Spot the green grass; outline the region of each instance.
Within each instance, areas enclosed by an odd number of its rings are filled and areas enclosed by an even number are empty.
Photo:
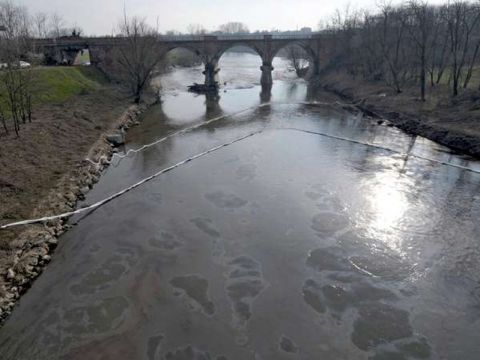
[[[107,83],[105,76],[95,67],[40,67],[21,71],[31,71],[32,78],[33,102],[36,105],[50,103],[62,103],[77,95],[89,93],[98,89]],[[5,105],[6,99],[6,91],[0,81],[0,105]]]
[[[97,69],[86,67],[53,67],[49,68],[40,68],[32,70],[33,74],[35,101],[37,103],[57,103],[64,102],[73,96],[90,92],[99,88],[105,80]]]
[[[480,85],[480,66],[474,66],[471,79],[470,80],[468,86],[469,89],[477,89]],[[444,72],[440,82],[441,85],[452,86],[452,84],[448,82],[451,72],[451,68],[447,67]],[[462,73],[463,76],[460,80],[459,89],[463,89],[463,85],[466,74],[467,76],[468,67],[465,67]],[[428,73],[427,78],[428,85],[429,84],[430,78]],[[436,82],[437,74],[435,71],[434,78]]]

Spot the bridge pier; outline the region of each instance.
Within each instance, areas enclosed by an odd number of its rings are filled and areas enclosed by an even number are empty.
[[[218,63],[215,61],[211,61],[209,62],[205,62],[205,71],[204,69],[203,73],[205,76],[205,86],[208,88],[217,88],[218,86],[218,73],[220,70],[218,67]]]
[[[207,92],[206,91],[205,96],[206,114],[211,118],[212,117],[216,117],[222,115],[222,110],[219,103],[220,97],[217,91],[210,91],[212,92]]]
[[[262,104],[270,102],[271,98],[271,90],[272,86],[270,85],[268,86],[263,86],[261,87],[260,98]]]
[[[262,88],[271,88],[273,84],[272,73],[274,69],[274,68],[271,63],[268,63],[264,62],[262,66],[260,68],[262,72],[261,77],[261,82]]]

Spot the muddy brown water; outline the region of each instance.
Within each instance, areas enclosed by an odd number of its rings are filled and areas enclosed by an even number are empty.
[[[310,106],[299,102],[316,98],[303,81],[295,79],[278,59],[270,104],[261,107],[258,60],[250,55],[235,55],[222,58],[222,80],[228,82],[218,101],[184,92],[184,86],[201,79],[201,69],[179,69],[163,78],[163,103],[146,113],[142,124],[128,133],[128,148],[136,148],[174,131],[218,116],[249,110],[171,138],[112,165],[86,199],[90,203],[188,157],[253,132],[261,132],[177,168],[76,220],[79,224],[64,235],[50,265],[24,297],[0,332],[0,359],[230,359],[479,359],[480,350],[480,174],[440,162],[480,171],[480,164],[421,138],[415,138],[341,109],[337,104]]]

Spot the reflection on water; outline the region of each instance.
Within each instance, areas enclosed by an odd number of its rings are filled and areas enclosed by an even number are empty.
[[[147,111],[141,125],[128,132],[128,147],[137,148],[173,132],[204,123],[115,163],[109,168],[86,200],[91,203],[177,162],[253,132],[257,134],[188,163],[101,207],[63,236],[51,264],[24,298],[0,333],[1,359],[375,359],[477,359],[479,351],[480,222],[480,174],[444,163],[480,170],[479,164],[422,138],[413,138],[393,128],[381,126],[359,114],[347,112],[326,95],[310,89],[304,81],[292,78],[278,59],[275,80],[269,100],[258,84],[260,73],[253,55],[227,56],[221,61],[222,75],[226,84],[218,96],[194,95],[183,90],[200,76],[199,69],[179,69],[163,78],[163,103]],[[318,100],[318,104],[300,104],[304,101]]]
[[[398,232],[402,230],[402,221],[405,215],[409,210],[410,203],[407,198],[408,188],[409,184],[405,184],[405,180],[397,169],[387,169],[384,171],[380,171],[376,173],[373,179],[368,179],[365,185],[370,196],[368,200],[371,208],[371,218],[366,225],[371,237],[383,239],[388,247],[401,253],[403,247],[401,243],[397,243],[397,241],[402,241],[403,236],[397,237]]]

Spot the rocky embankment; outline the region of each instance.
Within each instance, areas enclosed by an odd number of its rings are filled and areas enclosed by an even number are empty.
[[[17,300],[30,286],[32,282],[41,272],[51,259],[51,255],[58,243],[58,237],[70,227],[65,218],[38,224],[25,226],[24,230],[19,232],[15,238],[9,242],[9,259],[3,259],[2,264],[9,264],[0,269],[0,325],[6,319],[13,309]],[[86,194],[99,179],[102,171],[109,165],[109,161],[115,149],[112,140],[118,137],[111,134],[121,134],[130,127],[138,124],[138,116],[143,110],[143,106],[131,105],[122,115],[101,137],[91,148],[85,160],[79,162],[73,170],[63,175],[46,196],[38,204],[32,212],[32,218],[36,218],[69,212],[75,209],[79,200],[83,200]]]

